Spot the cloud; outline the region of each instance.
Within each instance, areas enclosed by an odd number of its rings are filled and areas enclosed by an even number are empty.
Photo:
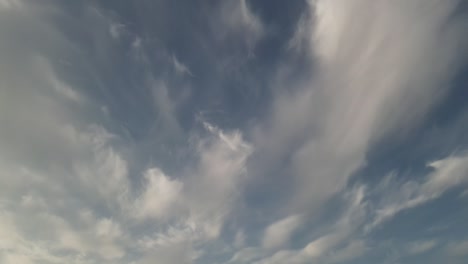
[[[306,39],[308,44],[306,54],[314,70],[291,88],[279,92],[273,104],[270,119],[260,127],[256,144],[265,149],[266,159],[271,156],[270,166],[282,160],[290,160],[288,172],[294,176],[295,189],[291,204],[300,209],[316,210],[329,198],[345,187],[351,175],[367,164],[366,154],[375,143],[386,138],[399,138],[419,125],[430,109],[444,98],[446,84],[461,61],[458,44],[463,42],[463,23],[450,17],[456,6],[456,1],[414,1],[410,3],[403,1],[326,1],[308,1],[308,14],[299,22],[295,38]],[[418,23],[412,22],[418,16]]]
[[[278,221],[274,223],[267,227],[264,235],[262,244],[264,248],[277,248],[284,247],[286,243],[290,240],[291,236],[296,229],[301,225],[301,220],[300,216],[296,215],[292,215]]]
[[[365,187],[358,187],[344,194],[343,197],[346,201],[346,208],[331,226],[323,225],[323,230],[309,242],[301,248],[297,249],[285,249],[284,245],[270,254],[259,251],[256,263],[267,264],[283,263],[285,262],[301,264],[304,263],[337,263],[352,260],[364,254],[369,248],[364,240],[356,239],[356,237],[359,233],[361,228],[367,219],[367,202],[365,199]]]
[[[241,131],[225,131],[207,123],[207,130],[200,133],[190,148],[194,158],[171,177],[158,166],[140,166],[131,156],[133,145],[125,135],[118,134],[113,113],[102,114],[100,102],[69,77],[75,73],[66,72],[77,65],[60,68],[60,56],[69,56],[79,62],[73,55],[76,48],[60,30],[47,20],[50,12],[56,12],[59,17],[63,12],[55,5],[50,10],[28,4],[28,9],[14,11],[28,13],[26,22],[13,15],[2,16],[2,20],[11,21],[0,26],[1,35],[16,40],[23,38],[22,32],[36,31],[51,45],[35,46],[28,42],[16,47],[3,42],[0,46],[1,68],[1,115],[0,158],[1,212],[0,231],[2,235],[0,259],[3,263],[89,263],[100,262],[125,263],[126,258],[142,262],[167,259],[168,263],[190,263],[202,253],[194,248],[219,237],[225,222],[241,193],[246,173],[246,163],[253,147],[244,140]],[[178,131],[180,127],[176,115],[176,110],[165,81],[150,80],[150,84],[154,86],[155,104],[163,124],[171,124],[167,131]],[[109,20],[101,19],[104,13],[91,11],[90,17],[97,16],[98,29],[108,29]],[[111,49],[114,45],[103,40],[101,44]],[[139,241],[140,249],[133,241]]]
[[[408,248],[408,252],[413,255],[421,254],[426,252],[432,249],[436,246],[437,246],[437,241],[433,240],[430,240],[426,241],[420,241],[411,243],[409,247]]]
[[[219,18],[221,23],[217,33],[222,38],[227,38],[226,33],[239,37],[244,44],[251,53],[258,41],[265,35],[265,27],[259,17],[254,14],[250,8],[247,0],[229,0],[224,2],[220,5]]]
[[[393,238],[403,245],[388,249],[376,232],[390,220],[399,221],[398,214],[444,197],[452,190],[465,190],[468,183],[468,157],[459,143],[465,119],[444,120],[438,140],[446,143],[446,129],[456,131],[444,153],[427,153],[432,157],[447,157],[427,162],[427,167],[408,176],[397,163],[392,174],[372,183],[367,174],[381,171],[369,155],[389,139],[397,141],[426,128],[421,126],[451,91],[451,79],[465,60],[466,22],[457,16],[459,1],[310,0],[302,9],[277,10],[285,3],[261,4],[243,0],[177,5],[178,17],[173,14],[171,1],[110,3],[98,1],[93,4],[0,0],[0,86],[0,263],[90,263],[264,263],[344,263],[385,256],[392,250],[405,257],[425,256],[439,245],[451,258],[461,259],[466,249],[465,242],[445,241],[446,232],[435,240],[426,240],[425,233],[411,242],[405,237]],[[257,80],[247,87],[260,91],[252,104],[234,90],[246,80]],[[271,14],[279,14],[298,23],[289,35],[286,23]],[[209,111],[223,111],[222,118],[199,118],[200,112]],[[419,147],[415,142],[408,142],[408,148]]]
[[[176,106],[173,99],[171,98],[169,93],[170,89],[167,84],[167,83],[161,80],[155,80],[151,78],[149,84],[153,90],[155,104],[157,112],[157,115],[161,125],[164,125],[165,129],[163,131],[170,134],[181,134],[180,125],[177,118],[177,111]]]
[[[361,256],[369,250],[369,246],[368,245],[367,246],[365,241],[359,240],[353,240],[347,245],[343,248],[335,252],[330,256],[329,261],[331,263],[341,263],[355,259]]]
[[[149,217],[158,219],[164,217],[170,217],[170,210],[175,208],[177,205],[177,200],[180,196],[184,184],[176,180],[169,179],[162,171],[157,168],[152,168],[146,172],[144,176],[146,181],[144,185],[146,188],[143,194],[136,202],[135,207],[138,211],[137,215],[144,217]]]
[[[153,249],[165,251],[183,247],[185,252],[190,249],[185,248],[193,244],[204,244],[219,238],[223,226],[235,205],[240,193],[245,173],[245,163],[252,150],[250,145],[242,139],[242,135],[238,132],[227,133],[207,123],[203,123],[211,134],[197,143],[197,150],[199,155],[197,164],[192,168],[188,168],[190,174],[181,181],[177,180],[170,180],[159,170],[151,169],[146,177],[153,177],[152,183],[147,185],[144,197],[145,204],[149,206],[140,206],[138,201],[136,207],[146,212],[153,212],[159,217],[168,217],[170,211],[178,207],[178,213],[173,216],[173,221],[169,222],[167,227],[140,240],[142,247],[149,251]],[[189,263],[198,256],[195,251],[185,256],[188,258],[182,261],[180,253],[167,255],[168,263],[183,261],[180,263]],[[153,257],[149,257],[148,261],[158,259],[161,254],[157,254]],[[162,256],[167,256],[166,252]]]
[[[0,7],[4,9],[21,8],[22,4],[22,1],[18,0],[1,0],[0,3]]]
[[[464,156],[458,157],[451,156],[429,164],[437,169],[427,174],[423,181],[418,184],[406,181],[405,186],[391,185],[391,179],[384,179],[381,186],[373,190],[369,190],[364,186],[358,187],[343,197],[349,202],[347,209],[333,227],[323,235],[310,242],[300,250],[281,250],[269,257],[263,259],[258,263],[281,263],[287,260],[297,263],[339,263],[353,259],[360,256],[369,250],[368,241],[355,238],[367,233],[370,229],[382,224],[402,211],[422,204],[431,200],[439,198],[442,194],[451,188],[458,186],[465,181],[468,174],[466,170]],[[436,247],[438,242],[434,240],[413,242],[407,249],[409,255],[422,254]],[[455,249],[450,252],[463,252]],[[374,192],[378,197],[369,195]],[[385,203],[379,204],[379,200]]]
[[[2,248],[8,248],[12,252],[2,257],[5,261],[37,262],[42,261],[76,263],[98,261],[120,261],[134,250],[133,241],[140,241],[138,251],[142,253],[141,262],[167,259],[167,263],[191,263],[200,254],[192,248],[192,243],[202,245],[219,237],[226,219],[235,205],[241,191],[246,172],[246,160],[253,150],[238,131],[226,132],[205,122],[208,134],[195,141],[195,164],[179,171],[190,173],[173,178],[167,175],[158,166],[142,171],[141,188],[135,188],[136,180],[130,178],[130,165],[116,144],[123,141],[118,135],[112,134],[103,127],[95,124],[80,126],[77,120],[83,116],[64,121],[54,114],[49,116],[50,120],[46,135],[55,137],[55,141],[63,142],[57,153],[46,167],[36,166],[35,156],[24,154],[21,159],[3,167],[0,179],[2,186],[2,199],[6,199],[5,222],[0,222],[2,233],[12,244],[2,244]],[[151,231],[146,239],[138,239],[140,225],[149,225]],[[50,151],[48,144],[37,150]],[[31,253],[39,246],[42,253]],[[180,252],[190,252],[194,251],[183,258]],[[66,251],[66,254],[58,256],[56,251]],[[38,230],[27,234],[34,225]],[[13,208],[20,205],[24,208],[19,211]],[[38,114],[43,113],[44,109],[38,109]],[[1,154],[8,159],[7,153]],[[11,146],[12,151],[18,150]]]
[[[121,24],[113,23],[112,22],[109,28],[109,33],[112,37],[113,38],[117,40],[118,39],[121,37],[123,32],[125,28],[125,25]]]
[[[265,254],[258,248],[252,247],[244,248],[235,253],[232,257],[228,262],[229,263],[249,263],[261,258]]]
[[[285,250],[283,244],[279,248],[283,248],[272,255],[267,257],[263,256],[259,263],[281,263],[288,260],[294,263],[339,263],[359,257],[371,249],[366,237],[377,227],[381,226],[402,211],[418,206],[440,197],[450,189],[466,185],[468,177],[468,170],[466,156],[459,156],[453,155],[428,164],[432,169],[420,182],[405,181],[401,184],[395,181],[395,176],[388,176],[375,188],[371,189],[363,185],[359,185],[347,193],[343,195],[343,199],[347,201],[346,208],[333,226],[299,250]],[[438,242],[434,240],[412,242],[406,249],[407,253],[413,255],[425,253],[437,246]],[[287,219],[274,224],[267,229],[269,236],[264,236],[264,243],[274,243],[275,226],[284,225],[278,233],[287,232]],[[451,250],[447,248],[447,252],[462,252],[461,247],[450,246]],[[288,237],[283,235],[278,238]]]
[[[177,263],[186,264],[193,263],[191,253],[192,253],[189,247],[185,245],[183,245],[176,247],[159,249],[153,250],[153,252],[142,260],[136,263],[141,264],[150,264],[154,263],[161,264],[166,264]]]
[[[246,238],[246,234],[242,230],[238,230],[236,233],[234,240],[234,245],[236,248],[240,248],[244,246]]]
[[[449,255],[458,257],[462,256],[466,256],[468,253],[468,241],[460,241],[456,242],[453,242],[446,246],[446,251]]]
[[[370,189],[364,186],[355,187],[353,191],[342,196],[348,203],[345,210],[336,223],[322,235],[313,240],[300,250],[280,250],[271,256],[263,258],[259,263],[281,263],[288,260],[294,263],[341,263],[361,256],[371,248],[366,238],[362,239],[362,234],[366,234],[375,227],[380,225],[400,212],[438,198],[449,189],[460,185],[467,177],[465,156],[458,157],[451,156],[435,162],[437,169],[427,174],[419,184],[408,182],[403,186],[391,184],[392,180],[387,178],[382,181],[381,186],[374,189]],[[436,247],[438,242],[434,240],[414,242],[406,249],[408,254],[422,254]],[[379,201],[384,201],[380,205]],[[434,162],[430,163],[433,167]]]
[[[176,56],[175,57],[173,54],[172,59],[174,66],[174,68],[178,74],[186,74],[190,76],[194,76],[193,75],[189,68],[184,64],[178,60]]]
[[[468,175],[467,156],[462,155],[458,156],[450,156],[444,159],[429,163],[428,166],[434,170],[420,182],[409,181],[402,184],[398,184],[391,175],[382,181],[381,186],[375,190],[383,190],[383,194],[379,194],[383,197],[381,204],[379,204],[374,221],[366,228],[371,229],[392,218],[400,212],[423,204],[438,198],[447,191],[454,187],[466,185],[468,181]]]
[[[462,193],[461,193],[460,197],[463,198],[468,197],[468,190],[466,190]]]
[[[210,192],[204,194],[195,189],[192,194],[204,204],[209,204],[223,202],[230,199],[231,194],[235,194],[239,185],[243,183],[246,175],[246,165],[247,159],[253,151],[253,147],[249,143],[244,140],[240,131],[235,131],[227,133],[208,123],[204,122],[204,127],[214,136],[200,141],[197,147],[199,155],[199,164],[197,167],[198,174],[201,178],[194,184],[201,188],[211,186],[215,187]]]
[[[422,187],[423,191],[428,197],[434,196],[438,196],[447,190],[456,186],[465,184],[468,180],[468,175],[467,156],[462,155],[458,156],[452,156],[442,160],[434,161],[428,165],[436,171],[429,175],[429,179]]]

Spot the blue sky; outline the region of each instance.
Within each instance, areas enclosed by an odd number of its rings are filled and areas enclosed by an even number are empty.
[[[0,262],[7,264],[51,263],[184,264],[357,264],[466,263],[468,259],[468,63],[468,12],[463,0],[222,0],[130,0],[61,0],[0,0]]]

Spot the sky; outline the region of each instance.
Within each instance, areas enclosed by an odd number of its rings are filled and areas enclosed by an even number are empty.
[[[100,264],[357,264],[468,263],[468,3],[461,0],[115,0],[0,0],[0,264]]]

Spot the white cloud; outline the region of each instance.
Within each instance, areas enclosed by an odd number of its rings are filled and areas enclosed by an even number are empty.
[[[333,247],[335,247],[343,238],[341,235],[337,234],[330,234],[319,238],[309,243],[303,250],[305,254],[309,257],[313,258],[317,258],[322,256]]]
[[[138,211],[138,215],[145,217],[149,217],[157,219],[170,216],[170,210],[177,206],[177,199],[181,196],[181,192],[184,184],[176,180],[170,180],[159,168],[152,168],[146,172],[144,177],[146,181],[144,185],[146,188],[144,192],[135,205]]]
[[[38,57],[34,63],[37,64],[37,68],[43,71],[43,75],[48,79],[51,85],[55,92],[56,92],[61,96],[77,103],[81,103],[84,99],[82,96],[66,83],[58,79],[51,66],[46,59],[42,57]]]
[[[21,8],[23,4],[21,0],[0,0],[0,8],[5,9],[20,8]]]
[[[264,254],[261,249],[253,247],[247,247],[249,248],[244,248],[235,253],[232,257],[228,262],[229,263],[250,263],[262,257]]]
[[[47,207],[46,203],[45,202],[40,196],[36,195],[28,194],[26,194],[21,197],[21,205],[28,208],[33,209],[43,209]]]
[[[244,246],[245,244],[246,238],[246,234],[242,230],[238,230],[235,236],[233,245],[237,248],[240,248]]]
[[[438,198],[451,188],[468,184],[468,156],[450,156],[444,159],[429,163],[428,166],[432,168],[432,172],[425,176],[421,182],[412,181],[401,183],[395,182],[394,177],[388,176],[381,182],[381,186],[377,187],[377,191],[381,190],[382,201],[377,206],[375,218],[373,222],[366,227],[370,230],[388,220],[392,218],[401,211],[406,210]]]
[[[264,235],[262,244],[264,248],[269,248],[271,249],[283,247],[288,243],[294,231],[301,225],[302,221],[300,216],[296,215],[292,215],[278,221],[268,226],[266,230]]]
[[[429,173],[419,182],[405,182],[401,185],[395,182],[394,176],[386,177],[377,188],[369,190],[363,186],[356,188],[342,197],[349,203],[342,215],[332,228],[324,232],[324,235],[318,237],[299,250],[280,250],[268,257],[263,258],[259,263],[282,263],[286,261],[293,263],[339,263],[353,259],[360,256],[371,249],[368,241],[356,238],[369,231],[395,216],[400,212],[438,198],[450,189],[467,183],[468,177],[468,171],[466,156],[450,156],[446,158],[429,164],[434,170]],[[420,241],[409,244],[407,248],[407,253],[412,255],[425,253],[437,246],[438,242],[434,240]],[[464,252],[463,243],[454,243],[447,246],[446,251],[454,255]]]
[[[278,264],[287,262],[288,263],[300,264],[313,263],[345,263],[346,261],[350,261],[362,255],[370,249],[363,240],[351,240],[345,243],[343,247],[337,246],[343,243],[342,238],[340,238],[335,235],[328,235],[309,243],[307,246],[300,250],[281,250],[270,256],[255,262],[257,264]]]
[[[125,25],[117,23],[114,23],[110,22],[109,31],[109,35],[110,33],[111,37],[117,40],[120,38],[125,31]]]
[[[184,64],[178,60],[176,56],[173,55],[172,57],[172,61],[174,66],[174,68],[178,74],[182,74],[182,75],[186,74],[190,76],[194,76],[193,75],[189,68]]]
[[[258,261],[253,263],[264,264],[295,263],[299,264],[312,263],[337,263],[351,260],[364,254],[369,248],[364,240],[355,238],[360,233],[360,229],[367,219],[367,203],[365,199],[365,187],[357,187],[344,194],[344,198],[346,202],[346,209],[341,216],[337,218],[335,222],[331,223],[331,227],[327,226],[321,227],[325,230],[319,232],[319,234],[311,241],[300,249],[285,250],[283,246],[271,254],[265,254],[265,252],[259,251]]]
[[[164,215],[178,207],[177,213],[167,227],[139,240],[139,244],[149,252],[153,250],[170,250],[174,248],[187,247],[192,244],[201,245],[218,239],[227,217],[232,213],[232,209],[236,206],[243,183],[245,179],[246,169],[245,164],[252,151],[252,147],[244,141],[239,131],[225,132],[210,124],[204,123],[210,135],[201,139],[197,145],[197,162],[194,167],[187,167],[188,175],[178,180],[170,180],[159,171],[158,176],[159,181],[155,181],[153,185],[159,189],[159,191],[150,192],[155,195],[146,199],[151,208],[157,206],[158,215]],[[167,256],[168,262],[173,263],[179,261],[190,261],[199,256],[195,251],[181,259],[179,254]],[[150,254],[148,261],[158,259],[160,254],[152,256]],[[168,202],[164,207],[165,210],[161,210],[160,202]],[[169,200],[163,197],[172,197]],[[146,207],[136,206],[143,209]]]
[[[0,211],[1,216],[0,225],[0,248],[3,250],[7,249],[12,248],[16,245],[15,244],[19,242],[20,238],[16,230],[15,224],[14,223],[14,219],[10,212],[6,212],[2,207],[2,211]]]
[[[76,230],[71,226],[69,221],[61,217],[47,213],[40,213],[36,215],[29,215],[30,219],[21,219],[23,216],[17,213],[3,211],[0,226],[0,232],[5,240],[0,242],[0,256],[3,256],[5,263],[23,263],[13,261],[24,261],[24,263],[34,263],[38,262],[53,263],[67,262],[70,263],[82,263],[75,258],[74,254],[68,255],[56,255],[57,250],[65,250],[76,252],[83,255],[96,254],[104,259],[109,260],[120,258],[124,254],[122,250],[116,243],[113,237],[108,237],[104,239],[100,236],[94,236],[94,230]],[[39,235],[39,237],[34,237],[34,234]],[[7,233],[3,232],[8,229]],[[35,230],[39,228],[43,230]]]
[[[136,262],[138,264],[151,264],[155,263],[160,264],[170,264],[175,263],[186,264],[193,263],[193,258],[192,260],[193,253],[188,245],[181,244],[175,247],[167,248],[160,248],[152,250],[150,254],[140,261]]]
[[[114,137],[101,127],[97,126],[93,126],[87,131],[78,131],[70,127],[65,128],[63,133],[68,134],[71,144],[88,155],[88,158],[76,159],[72,161],[72,171],[76,176],[75,180],[79,180],[78,184],[82,185],[83,191],[87,190],[88,198],[95,199],[102,202],[104,206],[117,210],[125,209],[128,205],[129,194],[130,195],[127,163],[118,151],[112,147],[110,141]]]
[[[219,238],[224,223],[234,207],[239,196],[246,171],[245,163],[252,150],[250,145],[242,139],[240,132],[225,132],[210,124],[204,123],[209,134],[198,141],[196,147],[198,159],[194,167],[189,166],[186,168],[188,175],[172,179],[157,168],[152,168],[146,171],[145,176],[146,181],[142,195],[134,202],[133,207],[138,210],[138,215],[148,220],[155,220],[164,225],[156,225],[156,231],[138,239],[139,251],[148,252],[147,261],[153,261],[161,256],[169,263],[181,261],[189,263],[200,255],[194,251],[189,254],[167,254],[162,252],[171,252],[181,247],[185,250],[194,250],[190,245],[202,245]],[[161,253],[154,254],[154,250]]]
[[[235,204],[245,173],[245,162],[251,151],[251,146],[242,139],[240,132],[226,133],[211,125],[205,124],[209,130],[210,134],[201,140],[197,146],[199,160],[194,168],[186,168],[192,173],[183,179],[172,179],[156,167],[148,169],[144,174],[143,190],[140,195],[133,199],[126,163],[110,145],[108,141],[114,137],[99,129],[95,130],[99,133],[91,134],[74,131],[70,138],[80,139],[75,143],[87,146],[95,151],[94,160],[87,161],[79,166],[78,174],[90,191],[94,190],[98,196],[94,196],[93,203],[104,200],[103,204],[109,207],[123,221],[129,221],[134,216],[143,220],[157,220],[155,227],[165,222],[167,227],[160,226],[158,231],[141,241],[142,251],[149,253],[155,249],[172,250],[188,243],[204,243],[218,238],[226,218]],[[100,245],[95,251],[104,259],[121,258],[126,251],[120,244],[124,242],[123,238],[134,235],[127,230],[122,230],[119,224],[107,219],[95,220],[96,234]],[[60,241],[69,248],[79,252],[94,252],[84,244],[83,237],[72,232],[66,231]],[[89,219],[89,213],[83,215],[84,219]]]
[[[171,135],[174,134],[176,135],[181,133],[181,128],[179,122],[177,118],[177,112],[176,105],[174,101],[170,96],[170,89],[164,81],[160,80],[155,80],[152,78],[150,78],[149,83],[153,92],[154,99],[157,112],[157,115],[160,126],[163,127],[162,131]]]
[[[330,254],[329,258],[327,259],[329,263],[345,263],[363,255],[363,254],[369,250],[369,248],[365,241],[361,240],[351,240],[345,247],[338,250]]]
[[[430,240],[426,241],[419,241],[411,243],[408,248],[408,253],[413,255],[420,254],[421,254],[430,250],[437,246],[437,241],[433,240]]]
[[[459,241],[457,242],[453,242],[446,246],[446,251],[449,255],[457,257],[463,257],[468,255],[468,241]]]
[[[466,191],[463,191],[460,195],[461,198],[465,198],[468,197],[468,190],[464,190]]]
[[[99,237],[102,237],[106,239],[114,239],[119,238],[122,234],[122,232],[119,224],[114,222],[113,220],[106,218],[98,221],[96,225],[96,232]]]
[[[261,128],[255,143],[266,149],[267,161],[273,165],[284,156],[291,160],[290,171],[295,177],[295,194],[290,203],[299,210],[314,210],[321,206],[325,200],[344,188],[350,176],[358,169],[366,165],[366,154],[374,143],[385,137],[397,138],[404,135],[424,119],[427,112],[444,97],[446,84],[461,60],[458,45],[464,41],[464,24],[450,16],[456,7],[456,1],[386,1],[354,0],[345,2],[334,0],[309,1],[309,12],[298,25],[298,31],[292,41],[292,45],[302,39],[307,40],[310,63],[314,66],[309,78],[295,83],[293,89],[282,89],[273,106],[272,116]],[[285,81],[287,87],[291,82]]]
[[[34,45],[24,47],[25,52],[0,43],[0,56],[14,67],[7,67],[2,62],[1,84],[1,121],[6,122],[0,137],[0,163],[2,167],[0,178],[2,197],[11,205],[22,204],[23,212],[7,211],[14,218],[24,217],[28,220],[17,224],[18,235],[26,243],[23,249],[16,249],[7,258],[27,258],[34,262],[56,257],[58,262],[75,263],[99,261],[104,262],[119,262],[134,250],[150,261],[163,258],[166,252],[178,252],[170,255],[178,259],[182,252],[191,252],[184,261],[191,262],[201,253],[192,249],[193,243],[198,246],[218,238],[241,193],[246,174],[246,162],[253,148],[244,140],[240,131],[225,132],[210,125],[209,134],[195,144],[194,162],[189,162],[174,175],[169,176],[158,167],[152,166],[148,169],[140,169],[128,155],[133,145],[101,125],[101,108],[94,98],[87,99],[73,83],[69,83],[54,67],[59,58],[54,58],[55,51],[63,51],[63,55],[69,55],[69,41],[50,23],[42,23],[42,14],[35,14],[29,18],[35,23],[30,23],[50,42],[51,51],[44,52],[36,51]],[[166,82],[149,78],[147,84],[152,88],[158,120],[168,134],[172,135],[180,132],[175,105]],[[114,28],[99,10],[92,9],[87,24],[105,23],[95,28],[105,34],[110,29],[114,37],[119,37]],[[23,238],[20,234],[31,228],[31,222],[40,222],[41,230],[55,230],[54,236],[45,236],[39,231]],[[46,241],[42,248],[47,256],[27,257],[29,250],[39,245],[41,241]],[[97,49],[113,48],[107,39],[96,39]],[[139,230],[147,228],[148,239],[139,239]],[[46,216],[37,216],[32,213],[41,210],[51,212]],[[113,115],[106,114],[106,125],[113,121]],[[184,65],[174,57],[177,63],[178,70],[184,70]],[[140,241],[141,248],[136,249],[131,240]],[[141,49],[142,41],[137,39],[134,48]],[[55,256],[56,251],[65,251],[62,257]],[[104,57],[113,51],[98,53]],[[9,32],[2,25],[0,33]],[[122,124],[109,124],[113,128]],[[15,72],[16,67],[22,71]]]
[[[120,138],[100,125],[100,115],[94,101],[87,101],[82,93],[60,74],[69,70],[56,68],[62,56],[69,56],[73,59],[75,48],[47,17],[52,13],[60,17],[61,13],[57,6],[27,4],[27,8],[13,11],[25,14],[1,13],[0,34],[10,41],[0,43],[0,66],[1,120],[0,145],[0,193],[1,209],[0,232],[2,237],[0,241],[0,262],[8,264],[19,263],[117,263],[131,251],[132,246],[128,239],[134,235],[132,229],[135,225],[129,212],[135,202],[133,188],[129,176],[129,164],[119,148],[114,145]],[[154,190],[154,186],[148,189],[147,196]],[[147,176],[150,180],[158,177]]]
[[[422,191],[426,196],[430,198],[435,196],[439,196],[448,189],[468,183],[468,155],[462,155],[460,156],[451,156],[444,159],[433,162],[428,165],[435,170],[429,175],[427,180],[422,187]]]
[[[252,12],[248,4],[247,0],[228,0],[221,3],[219,14],[219,25],[215,23],[215,26],[220,26],[217,33],[222,38],[227,38],[226,34],[231,34],[241,39],[245,44],[249,50],[250,53],[257,43],[265,34],[265,27],[259,17]]]
[[[376,227],[400,212],[440,197],[449,190],[468,183],[468,157],[455,155],[429,164],[432,171],[418,182],[383,182],[383,190],[372,202],[366,195],[375,193],[363,187],[344,190],[351,174],[366,164],[365,156],[373,143],[386,136],[411,129],[444,94],[442,86],[458,63],[457,43],[462,43],[459,21],[447,19],[455,7],[455,1],[417,0],[413,1],[329,0],[309,1],[308,7],[289,45],[298,52],[306,52],[314,68],[313,77],[274,95],[273,112],[253,144],[241,130],[224,130],[210,123],[203,123],[206,130],[197,135],[182,130],[191,124],[180,123],[178,99],[164,75],[154,79],[149,68],[143,85],[149,87],[155,107],[154,126],[157,133],[190,136],[191,144],[185,148],[187,161],[178,168],[165,170],[173,164],[161,164],[149,157],[152,147],[140,135],[118,135],[123,123],[116,123],[114,109],[103,107],[99,97],[114,98],[122,90],[101,88],[111,83],[103,82],[100,75],[128,74],[130,84],[140,75],[96,65],[88,56],[97,56],[96,61],[112,64],[116,39],[123,43],[127,36],[135,40],[126,46],[140,58],[138,67],[151,67],[151,52],[146,52],[155,41],[149,34],[140,39],[96,9],[85,7],[74,15],[84,14],[84,25],[56,25],[57,21],[67,23],[76,18],[63,13],[58,6],[33,4],[26,1],[0,0],[0,92],[0,263],[194,263],[207,254],[234,254],[228,263],[338,263],[357,258],[371,249],[362,226]],[[244,196],[245,187],[253,177],[248,166],[274,167],[285,164],[277,157],[287,157],[291,162],[286,169],[287,182],[293,184],[290,202],[278,203],[289,208],[276,208],[288,216],[277,221],[243,203],[253,197]],[[217,5],[214,28],[221,44],[229,46],[232,40],[241,42],[251,53],[267,32],[267,27],[246,0],[228,0]],[[320,206],[339,191],[343,191],[344,209],[335,221],[320,224]],[[193,75],[189,66],[173,55],[166,66],[181,74]],[[438,245],[433,240],[412,244],[408,249],[411,254],[422,254]],[[249,164],[249,159],[258,144],[268,163]],[[447,252],[460,257],[466,248],[463,242],[447,246]],[[300,245],[289,240],[303,227],[305,243]],[[64,31],[76,27],[80,34],[72,41]],[[93,51],[80,50],[84,42]],[[79,40],[90,31],[91,39]],[[74,71],[87,72],[77,77]]]

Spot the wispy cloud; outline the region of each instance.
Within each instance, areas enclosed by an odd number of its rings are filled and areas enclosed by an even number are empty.
[[[230,39],[228,34],[238,35],[251,53],[253,48],[254,49],[257,42],[265,35],[266,31],[262,22],[252,11],[249,7],[248,1],[244,0],[229,0],[221,3],[219,15],[219,19],[222,27],[218,28],[219,32],[218,33],[220,37]]]
[[[444,159],[430,163],[429,166],[435,170],[427,175],[422,182],[414,182],[408,181],[401,184],[395,183],[391,175],[382,181],[382,185],[376,190],[381,190],[383,194],[382,204],[379,205],[374,222],[367,227],[370,228],[377,226],[390,219],[400,212],[423,204],[430,201],[438,198],[447,191],[454,187],[466,185],[468,181],[468,169],[466,156],[451,156]]]
[[[430,241],[425,241],[413,242],[408,249],[408,252],[411,254],[421,254],[430,250],[437,246],[437,242],[434,240],[428,240]]]
[[[175,69],[177,73],[182,74],[187,74],[191,76],[193,76],[192,72],[190,70],[186,65],[181,62],[180,62],[173,54],[172,59],[174,65],[174,69]]]
[[[265,232],[262,243],[264,248],[276,248],[283,247],[290,239],[293,232],[298,228],[301,223],[300,216],[294,215],[278,221],[268,226]]]
[[[463,24],[450,18],[457,5],[455,1],[441,2],[414,1],[410,3],[383,1],[309,1],[308,22],[300,21],[296,35],[302,33],[308,44],[307,54],[316,67],[311,74],[312,78],[304,80],[294,92],[281,93],[273,107],[272,115],[259,141],[273,155],[280,158],[282,151],[289,151],[292,160],[290,170],[297,179],[296,194],[292,203],[300,207],[317,207],[325,200],[342,189],[354,172],[366,165],[366,154],[375,142],[389,137],[399,138],[423,121],[427,111],[444,97],[446,85],[460,59],[457,47],[462,40]],[[301,145],[291,151],[290,146],[299,139]],[[418,17],[418,23],[412,23],[414,17]]]
[[[201,263],[260,264],[299,263],[395,262],[413,258],[430,263],[446,258],[461,263],[467,252],[466,232],[458,226],[467,214],[464,204],[468,182],[468,157],[466,153],[466,106],[457,98],[465,97],[463,70],[466,63],[467,21],[463,4],[457,0],[317,0],[262,3],[258,1],[239,0],[175,3],[169,1],[77,2],[0,0],[0,187],[0,262],[5,264],[52,263],[90,264],[95,263]],[[425,226],[408,233],[408,216],[420,214],[428,225],[444,227],[428,230]],[[200,115],[207,112],[223,115]],[[450,224],[445,220],[456,215]]]
[[[453,242],[449,244],[446,248],[446,250],[449,255],[458,257],[462,256],[462,257],[467,255],[468,246],[468,242],[466,241],[456,241],[458,242]]]

